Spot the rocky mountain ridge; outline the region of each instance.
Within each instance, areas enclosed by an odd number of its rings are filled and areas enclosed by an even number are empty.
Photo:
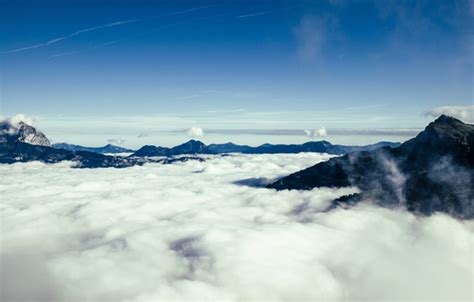
[[[414,138],[395,148],[382,148],[371,151],[360,151],[347,154],[316,165],[290,175],[279,180],[267,186],[279,190],[293,189],[304,190],[309,190],[316,187],[344,187],[353,186],[359,189],[360,193],[342,197],[334,202],[332,206],[347,206],[363,200],[369,200],[384,206],[402,206],[413,212],[426,215],[438,212],[444,212],[456,217],[465,218],[474,218],[474,125],[466,124],[454,118],[442,115],[428,126]]]

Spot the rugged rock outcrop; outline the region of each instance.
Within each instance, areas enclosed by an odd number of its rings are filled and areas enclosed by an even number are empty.
[[[51,144],[47,137],[41,132],[36,130],[34,127],[23,122],[13,123],[8,122],[10,121],[0,121],[0,143],[9,141],[13,141],[17,140],[26,143],[43,146],[51,146]]]
[[[454,118],[442,115],[428,126],[414,138],[395,148],[382,148],[371,151],[353,152],[316,165],[283,178],[268,186],[277,190],[294,189],[307,190],[317,187],[337,187],[354,186],[360,189],[360,193],[349,196],[345,196],[335,201],[334,206],[351,204],[364,200],[370,200],[384,206],[405,206],[409,211],[427,215],[437,212],[444,212],[456,217],[465,218],[474,218],[474,125],[466,124]]]

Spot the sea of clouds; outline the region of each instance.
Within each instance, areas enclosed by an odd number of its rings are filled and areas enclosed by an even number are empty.
[[[311,191],[275,191],[260,187],[273,179],[329,159],[329,154],[305,154],[211,156],[205,162],[192,161],[167,165],[152,164],[124,169],[70,169],[70,162],[51,165],[39,163],[20,163],[12,165],[0,165],[1,255],[1,301],[169,301],[182,300],[253,301],[422,300],[471,300],[473,296],[473,262],[474,222],[460,221],[441,214],[425,218],[417,217],[401,209],[385,209],[366,202],[350,209],[326,210],[331,200],[356,189],[315,189]]]

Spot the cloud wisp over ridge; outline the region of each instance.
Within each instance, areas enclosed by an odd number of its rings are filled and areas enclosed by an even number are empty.
[[[454,117],[468,123],[474,123],[474,105],[465,105],[463,106],[442,106],[436,107],[429,111],[423,115],[435,118],[443,114]]]

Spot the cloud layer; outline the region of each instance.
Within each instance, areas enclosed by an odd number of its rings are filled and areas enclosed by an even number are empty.
[[[0,165],[0,187],[2,218],[1,238],[2,300],[25,298],[67,301],[162,301],[208,299],[223,301],[271,301],[367,299],[376,300],[434,300],[472,299],[472,221],[460,222],[444,215],[419,218],[401,210],[384,209],[365,203],[348,210],[340,209],[324,212],[330,200],[354,189],[317,189],[310,191],[277,191],[241,185],[245,183],[261,183],[328,159],[328,155],[307,153],[294,155],[245,155],[222,157],[211,157],[205,162],[192,161],[168,165],[153,164],[125,169],[70,169],[67,163],[48,165],[37,163]]]

